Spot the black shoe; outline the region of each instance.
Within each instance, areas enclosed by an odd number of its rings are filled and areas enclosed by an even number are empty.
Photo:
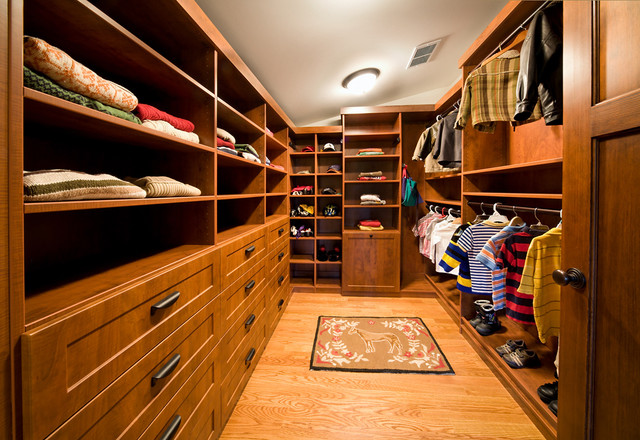
[[[555,382],[545,384],[538,387],[537,392],[541,400],[545,403],[549,403],[552,401],[557,400],[558,396],[558,381],[553,381]]]
[[[481,309],[482,304],[491,304],[490,300],[485,300],[482,299],[474,301],[474,303],[476,311],[476,316],[469,321],[470,325],[475,328],[478,324],[482,322],[482,318]]]
[[[324,245],[321,245],[319,249],[317,258],[319,262],[320,261],[324,261],[323,262],[328,260],[328,255],[326,249]]]
[[[487,336],[492,334],[502,327],[494,310],[493,305],[483,304],[481,307],[482,321],[474,327],[478,333],[483,336]]]
[[[557,400],[553,400],[548,404],[548,408],[552,411],[555,416],[557,416],[558,406],[558,402]]]

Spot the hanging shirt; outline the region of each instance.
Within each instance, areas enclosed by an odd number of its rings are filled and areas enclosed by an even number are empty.
[[[455,110],[443,118],[434,148],[433,156],[441,166],[446,167],[457,168],[461,166],[462,156],[462,144],[461,139],[462,135],[460,130],[455,130],[454,127],[458,114],[458,110]]]
[[[491,270],[492,286],[492,301],[494,306],[494,310],[499,310],[505,308],[505,288],[506,270],[502,268],[497,267],[496,262],[496,258],[505,240],[515,233],[521,232],[525,229],[526,225],[520,226],[507,226],[495,235],[489,239],[480,252],[475,258]]]
[[[560,297],[561,287],[553,281],[552,276],[553,271],[561,267],[561,246],[562,230],[558,228],[553,228],[543,235],[534,238],[531,242],[526,258],[518,292],[533,296],[533,313],[540,340],[545,343],[549,337],[559,335],[560,321]]]
[[[528,249],[530,244],[534,237],[542,235],[545,231],[535,230],[527,228],[523,231],[512,235],[505,240],[496,258],[496,266],[506,269],[505,288],[505,313],[507,317],[522,324],[535,324],[533,309],[533,295],[519,292],[517,290],[520,284],[523,269]]]
[[[493,60],[471,72],[466,79],[463,90],[459,114],[455,124],[455,129],[463,129],[467,124],[469,118],[471,118],[472,126],[479,131],[490,133],[495,131],[496,121],[510,121],[513,126],[535,121],[541,117],[540,107],[537,103],[533,112],[526,121],[515,121],[513,117],[516,106],[516,91],[518,76],[520,68],[520,59],[518,50],[509,50]]]
[[[443,215],[437,215],[433,217],[431,222],[426,227],[425,234],[423,240],[423,255],[427,258],[431,258],[431,249],[432,235],[435,228],[439,223],[444,222],[447,216]]]
[[[439,264],[454,234],[457,230],[460,224],[453,221],[446,221],[437,224],[432,233],[431,238],[431,248],[430,257],[435,266],[436,272],[445,273],[444,269]],[[452,270],[450,274],[457,275],[459,272],[459,266]]]
[[[419,251],[421,255],[423,252],[423,232],[424,234],[423,227],[424,223],[430,218],[437,214],[434,212],[428,212],[425,216],[421,217],[416,223],[412,229],[414,236],[419,238],[418,241]]]
[[[446,272],[449,273],[459,266],[459,271],[457,279],[457,287],[461,292],[468,293],[472,293],[471,277],[467,253],[462,251],[458,244],[459,239],[464,232],[471,226],[471,222],[460,226],[455,232],[441,260],[438,265]]]

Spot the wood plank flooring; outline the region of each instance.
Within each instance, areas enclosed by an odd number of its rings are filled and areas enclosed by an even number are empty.
[[[457,327],[435,298],[390,298],[344,297],[338,294],[295,293],[221,436],[222,440],[317,439],[383,440],[390,439],[447,439],[506,440],[545,439],[459,332]],[[354,373],[308,370],[318,315],[357,316],[420,316],[437,341],[456,374],[452,376],[415,374]]]

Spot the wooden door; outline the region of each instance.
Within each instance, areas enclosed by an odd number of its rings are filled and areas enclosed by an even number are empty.
[[[343,235],[343,291],[373,292],[398,292],[400,287],[400,266],[399,251],[400,237],[398,232],[348,232]]]
[[[586,288],[562,287],[560,346],[558,436],[560,440],[593,439],[638,439],[637,415],[640,411],[640,290],[637,277],[640,272],[640,229],[637,224],[640,219],[640,59],[638,55],[640,38],[640,2],[564,2],[564,198],[563,268],[575,267],[586,275]]]

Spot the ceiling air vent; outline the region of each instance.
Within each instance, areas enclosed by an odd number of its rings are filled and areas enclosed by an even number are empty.
[[[430,42],[421,44],[415,47],[412,55],[407,66],[407,69],[427,62],[430,59],[441,40],[437,40]]]

